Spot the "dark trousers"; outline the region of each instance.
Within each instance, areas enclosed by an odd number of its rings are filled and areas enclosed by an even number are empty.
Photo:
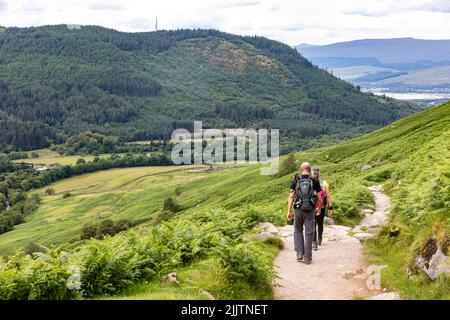
[[[303,255],[305,260],[312,261],[312,245],[314,233],[315,219],[314,215],[314,211],[302,211],[299,209],[295,209],[294,220],[294,248],[298,256],[299,255]]]
[[[319,216],[315,216],[315,222],[314,233],[313,242],[317,243],[318,242],[322,243],[322,238],[324,227],[325,208],[324,206],[321,210],[321,214]]]

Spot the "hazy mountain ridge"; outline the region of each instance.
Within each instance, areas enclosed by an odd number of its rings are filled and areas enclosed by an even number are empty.
[[[409,38],[399,38],[395,39],[368,39],[337,43],[328,45],[297,48],[304,56],[320,67],[330,70],[336,75],[349,82],[367,87],[381,87],[392,90],[408,91],[415,90],[450,90],[450,73],[446,71],[450,63],[450,40],[424,40]],[[441,76],[437,79],[433,79],[429,75],[436,72]],[[379,70],[374,68],[384,68]],[[430,72],[425,70],[434,70]]]
[[[335,43],[333,44],[303,48],[302,53],[307,57],[329,57],[352,58],[375,58],[381,63],[385,64],[408,63],[423,61],[431,61],[435,63],[444,62],[450,62],[450,40],[425,40],[410,38],[395,38],[393,39],[366,39]]]

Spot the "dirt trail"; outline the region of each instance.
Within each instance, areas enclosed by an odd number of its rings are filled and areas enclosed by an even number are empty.
[[[365,217],[359,226],[353,228],[336,225],[326,225],[323,237],[323,242],[318,251],[313,251],[313,263],[309,265],[296,261],[296,257],[293,247],[293,226],[289,225],[279,228],[279,234],[283,238],[285,246],[276,258],[275,263],[279,278],[277,282],[279,286],[275,287],[275,299],[301,300],[306,299],[321,299],[340,300],[372,297],[383,292],[379,290],[368,290],[367,285],[367,267],[364,262],[364,256],[361,241],[374,236],[373,231],[386,222],[386,214],[390,207],[390,198],[382,193],[380,185],[368,188],[374,193],[376,201],[375,210],[364,210]]]

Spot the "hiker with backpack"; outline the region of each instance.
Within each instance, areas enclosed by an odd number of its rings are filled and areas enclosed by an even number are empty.
[[[315,216],[315,222],[313,242],[313,249],[318,251],[318,246],[321,246],[322,242],[322,238],[324,226],[324,221],[326,209],[325,203],[328,207],[327,217],[331,217],[333,213],[333,207],[332,205],[330,191],[328,183],[323,179],[320,178],[320,167],[314,166],[312,170],[314,178],[318,180],[324,193],[324,199],[320,214]]]
[[[311,165],[307,162],[303,162],[300,167],[301,175],[295,175],[293,180],[291,181],[290,192],[288,200],[288,212],[287,217],[288,221],[294,220],[294,246],[297,256],[297,261],[302,261],[306,264],[312,263],[312,246],[314,234],[315,222],[315,215],[320,213],[324,200],[321,194],[322,189],[318,180],[311,175]],[[292,208],[294,205],[294,216],[292,216]]]

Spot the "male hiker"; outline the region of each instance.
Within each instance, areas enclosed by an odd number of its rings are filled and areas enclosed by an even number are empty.
[[[322,238],[324,226],[324,219],[326,210],[324,205],[321,209],[320,215],[316,215],[315,218],[314,236],[313,241],[313,250],[317,250],[322,243]],[[327,204],[328,208],[327,217],[331,217],[333,213],[333,209],[331,199],[330,191],[328,183],[324,180],[320,178],[320,167],[314,166],[312,169],[313,175],[316,180],[318,180],[322,189],[325,193],[325,197],[326,201],[324,199],[324,204]]]
[[[292,221],[292,206],[294,203],[294,245],[297,256],[297,261],[304,261],[305,264],[310,264],[312,260],[312,246],[315,223],[315,214],[319,214],[323,203],[323,199],[319,194],[322,190],[318,180],[311,176],[311,165],[307,162],[305,162],[300,165],[301,176],[293,176],[295,177],[291,183],[288,201],[288,212],[287,217],[288,221]]]

